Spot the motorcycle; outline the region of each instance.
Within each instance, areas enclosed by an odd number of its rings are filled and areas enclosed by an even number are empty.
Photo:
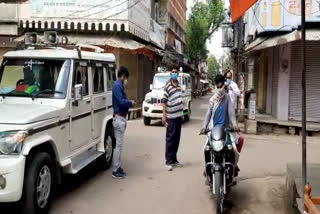
[[[236,185],[237,183],[234,178],[238,176],[239,169],[236,165],[239,158],[239,154],[237,146],[235,143],[237,139],[233,139],[238,135],[235,134],[236,130],[228,129],[221,127],[215,127],[210,131],[207,130],[204,134],[207,134],[207,141],[204,148],[205,163],[206,165],[204,175],[207,179],[206,183],[209,185],[212,192],[215,196],[216,202],[216,214],[223,214],[223,207],[225,196],[231,191],[231,187]]]

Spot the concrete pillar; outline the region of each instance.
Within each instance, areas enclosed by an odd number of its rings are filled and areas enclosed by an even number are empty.
[[[250,90],[254,88],[253,76],[254,72],[255,61],[254,57],[250,57],[249,59],[248,57],[248,65],[247,63],[248,69],[248,76],[247,89]]]
[[[289,108],[289,99],[290,81],[290,77],[291,63],[291,44],[287,44],[279,47],[279,52],[280,50],[279,57],[279,62],[280,60],[279,67],[280,65],[279,72],[278,84],[277,109],[277,119],[280,120],[288,120]]]

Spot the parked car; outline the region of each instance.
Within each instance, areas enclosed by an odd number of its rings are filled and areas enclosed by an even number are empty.
[[[151,122],[151,120],[157,119],[161,119],[163,114],[163,108],[162,106],[164,94],[164,88],[166,84],[170,79],[170,72],[164,72],[162,73],[158,73],[154,75],[153,83],[150,87],[151,92],[146,95],[143,104],[143,112],[144,124],[148,126]],[[179,73],[178,80],[181,86],[182,90],[182,95],[184,98],[184,120],[189,120],[191,113],[191,101],[192,97],[191,90],[192,92],[191,86],[191,82],[190,75],[186,73]]]
[[[0,72],[0,202],[21,202],[23,214],[42,214],[47,213],[57,184],[61,183],[62,173],[75,174],[94,161],[103,169],[108,169],[111,164],[115,144],[112,125],[113,114],[112,109],[112,96],[111,91],[115,78],[115,58],[114,54],[99,53],[99,48],[91,46],[84,47],[93,51],[82,51],[81,45],[66,48],[54,47],[51,43],[50,48],[42,45],[36,48],[28,48],[5,53]]]

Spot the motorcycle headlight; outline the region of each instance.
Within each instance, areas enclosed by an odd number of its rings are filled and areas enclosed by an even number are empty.
[[[1,132],[0,135],[0,154],[8,155],[15,154],[20,154],[20,153],[22,149],[23,143],[28,133],[25,131],[11,131],[13,132],[7,131],[9,132]]]
[[[217,141],[212,141],[212,147],[214,151],[219,152],[224,148],[224,142],[221,140]]]

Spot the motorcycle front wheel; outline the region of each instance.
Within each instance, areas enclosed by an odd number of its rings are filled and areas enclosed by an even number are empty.
[[[223,206],[224,194],[223,179],[223,175],[220,171],[216,171],[214,175],[212,175],[216,178],[214,179],[215,183],[213,184],[215,189],[216,207],[216,214],[223,214]]]

